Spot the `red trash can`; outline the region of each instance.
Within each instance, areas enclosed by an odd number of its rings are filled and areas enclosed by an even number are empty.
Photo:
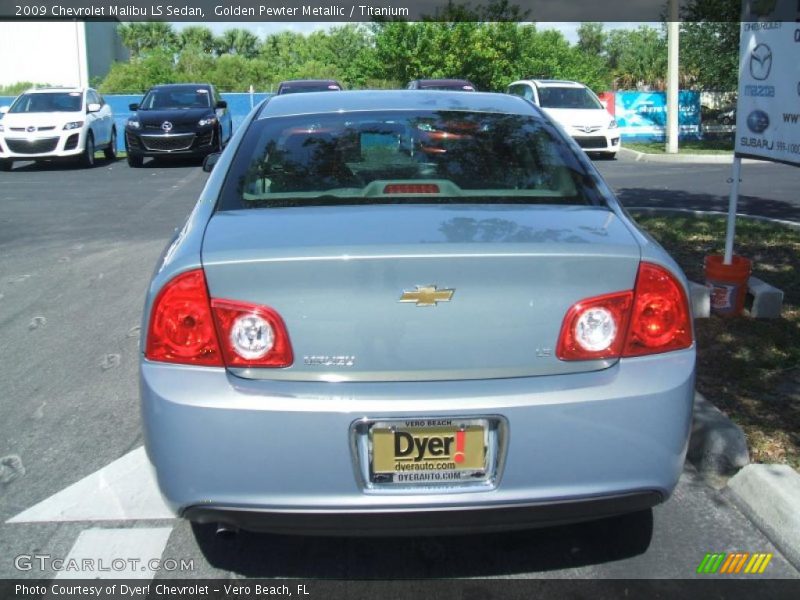
[[[704,261],[706,284],[711,290],[710,302],[711,306],[711,311],[722,316],[739,316],[742,312],[748,287],[748,281],[751,274],[752,265],[749,259],[736,255],[732,257],[732,264],[726,266],[723,262],[724,257],[720,255],[710,255],[705,257]]]

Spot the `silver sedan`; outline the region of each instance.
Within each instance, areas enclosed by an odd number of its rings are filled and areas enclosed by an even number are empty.
[[[255,107],[223,153],[205,161],[212,174],[190,217],[165,251],[149,287],[144,311],[140,390],[146,446],[164,496],[176,513],[195,522],[286,533],[395,534],[498,530],[596,518],[648,508],[667,499],[681,474],[690,426],[694,382],[695,348],[686,279],[672,259],[627,216],[582,151],[529,102],[511,95],[433,91],[364,91],[276,96]]]

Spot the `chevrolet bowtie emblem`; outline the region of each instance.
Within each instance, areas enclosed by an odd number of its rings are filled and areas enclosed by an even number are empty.
[[[415,290],[404,290],[399,302],[404,303],[414,303],[418,306],[436,306],[438,302],[449,302],[455,291],[454,289],[439,289],[434,285],[421,286],[417,285]]]

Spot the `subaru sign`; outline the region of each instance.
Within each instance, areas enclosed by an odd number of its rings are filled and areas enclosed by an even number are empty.
[[[736,155],[800,165],[800,3],[796,0],[744,0],[741,26],[739,84],[735,146]]]

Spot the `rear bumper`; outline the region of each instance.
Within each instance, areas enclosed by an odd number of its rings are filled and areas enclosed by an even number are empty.
[[[205,506],[188,507],[182,514],[183,518],[200,523],[220,523],[241,529],[282,534],[376,536],[421,535],[444,535],[462,533],[483,533],[540,527],[598,519],[647,509],[660,503],[665,499],[660,492],[652,491],[620,495],[543,503],[462,508],[408,509],[404,510],[302,511]]]
[[[337,383],[246,380],[217,369],[142,362],[140,382],[145,443],[164,498],[176,513],[197,521],[220,521],[244,528],[304,532],[394,530],[475,530],[476,522],[485,520],[489,529],[505,529],[596,518],[651,506],[669,497],[681,473],[689,435],[694,388],[694,349],[662,355],[623,360],[605,370],[579,374],[488,380],[379,383]],[[352,424],[361,419],[448,417],[466,417],[496,414],[508,423],[508,438],[497,483],[488,488],[448,487],[378,490],[363,486],[363,459],[349,439]]]

